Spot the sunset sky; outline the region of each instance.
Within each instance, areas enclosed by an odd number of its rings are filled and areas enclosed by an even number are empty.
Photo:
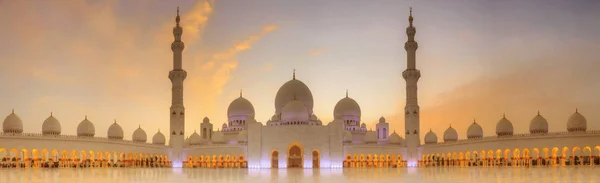
[[[403,112],[406,85],[400,73],[406,68],[406,54],[404,47],[409,7],[413,7],[414,24],[417,31],[417,66],[422,75],[419,84],[419,101],[421,108],[421,129],[424,133],[431,128],[441,138],[444,131],[451,123],[461,139],[466,138],[466,130],[475,118],[484,130],[484,136],[494,136],[496,123],[504,113],[513,124],[516,133],[528,133],[529,123],[538,111],[549,121],[550,131],[566,131],[567,118],[577,109],[588,119],[588,130],[600,130],[600,10],[600,1],[588,0],[471,1],[327,0],[288,1],[276,0],[190,0],[174,1],[152,0],[116,1],[68,0],[54,1],[0,0],[0,114],[8,115],[13,108],[23,121],[25,133],[41,133],[41,124],[52,112],[62,125],[62,133],[75,135],[77,126],[86,114],[96,127],[96,136],[105,137],[109,126],[115,119],[124,128],[126,140],[140,124],[150,138],[157,130],[168,131],[171,84],[167,76],[172,67],[172,32],[177,5],[181,10],[184,43],[183,66],[189,75],[184,83],[184,101],[186,109],[186,136],[198,130],[203,117],[208,116],[217,128],[225,122],[227,106],[243,89],[243,95],[254,104],[257,120],[264,123],[273,115],[275,94],[281,85],[292,78],[293,68],[297,70],[296,76],[312,90],[316,115],[326,123],[333,119],[333,109],[337,101],[344,97],[346,88],[361,107],[363,120],[371,129],[380,116],[385,116],[396,131],[404,131]]]

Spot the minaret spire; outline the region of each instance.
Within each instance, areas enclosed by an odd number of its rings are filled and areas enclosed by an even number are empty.
[[[412,28],[413,23],[412,25],[413,22],[412,9],[412,8],[411,6],[409,9],[409,24]]]
[[[178,26],[179,26],[180,20],[179,9],[179,5],[177,8],[176,24]]]

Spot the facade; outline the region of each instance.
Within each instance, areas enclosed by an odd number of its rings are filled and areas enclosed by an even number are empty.
[[[401,74],[406,81],[405,138],[389,128],[389,124],[384,117],[380,118],[375,130],[367,129],[361,118],[361,109],[358,103],[347,94],[338,101],[333,112],[334,120],[325,124],[313,113],[313,98],[311,89],[296,77],[295,70],[291,80],[283,84],[275,96],[274,115],[264,123],[256,121],[253,104],[241,94],[231,102],[227,111],[227,123],[213,124],[208,117],[204,118],[197,131],[185,138],[185,113],[183,91],[183,83],[187,74],[182,64],[182,52],[185,47],[182,41],[183,28],[179,24],[179,11],[176,18],[176,25],[173,29],[174,41],[171,46],[173,53],[173,70],[167,75],[172,84],[172,103],[169,110],[170,120],[170,141],[166,143],[165,133],[157,131],[149,142],[146,132],[140,127],[133,132],[132,141],[123,140],[123,130],[116,121],[107,129],[107,137],[97,137],[94,125],[86,116],[78,126],[76,135],[62,135],[60,121],[52,114],[42,123],[42,133],[24,133],[22,121],[13,110],[5,119],[0,137],[0,149],[1,167],[190,167],[213,168],[313,168],[432,166],[512,166],[597,164],[600,153],[600,131],[588,131],[586,118],[577,111],[567,120],[567,132],[549,133],[547,120],[538,113],[530,122],[530,134],[513,134],[513,126],[506,116],[500,119],[496,128],[496,135],[484,137],[482,128],[474,121],[469,128],[465,139],[460,140],[456,130],[450,126],[443,134],[443,142],[439,142],[436,134],[431,131],[427,132],[421,144],[417,84],[421,75],[416,66],[416,52],[418,45],[415,39],[416,29],[413,25],[412,9],[406,31],[409,40],[404,44],[407,55],[407,69]]]

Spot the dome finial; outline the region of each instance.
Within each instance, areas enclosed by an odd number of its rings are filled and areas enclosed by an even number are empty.
[[[14,114],[14,107],[11,112],[11,114]]]
[[[476,119],[474,117],[473,123],[476,123]]]
[[[503,113],[503,119],[506,119],[505,113]]]
[[[430,127],[430,132],[432,132],[432,129]]]
[[[85,115],[85,120],[87,120],[87,115]]]
[[[52,117],[53,116],[53,112],[52,111],[50,116]]]
[[[450,124],[449,128],[452,128],[451,123]]]
[[[141,128],[141,124],[139,124],[138,128],[142,129]]]
[[[116,124],[116,119],[114,119],[114,123]]]
[[[576,112],[574,113],[578,113],[578,108],[576,108]],[[14,110],[13,109],[13,111],[14,111]]]
[[[160,128],[159,127],[158,132],[160,132]]]
[[[346,98],[348,98],[348,89],[346,89]]]
[[[242,94],[243,92],[240,88],[240,98],[242,98]]]
[[[177,8],[176,24],[178,27],[179,25],[180,20],[179,11],[179,5]]]
[[[297,79],[296,78],[296,70],[294,67],[293,72],[293,80]]]
[[[538,117],[540,115],[540,111],[538,109],[537,113]]]

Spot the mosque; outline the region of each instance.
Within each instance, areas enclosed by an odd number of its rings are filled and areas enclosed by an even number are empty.
[[[463,138],[459,139],[459,135],[451,126],[444,132],[441,141],[432,130],[426,132],[422,144],[420,137],[421,132],[417,91],[417,83],[421,75],[416,66],[416,52],[418,45],[415,39],[416,29],[413,25],[412,8],[406,30],[408,41],[404,44],[407,55],[407,68],[401,73],[406,82],[405,131],[400,134],[390,130],[388,121],[382,116],[374,130],[368,130],[361,118],[361,109],[358,103],[347,95],[339,100],[333,111],[334,120],[324,124],[313,112],[313,98],[311,89],[295,76],[281,86],[275,97],[273,116],[264,123],[255,120],[255,110],[251,102],[242,95],[232,101],[227,110],[227,121],[218,127],[205,117],[200,124],[200,128],[189,136],[185,136],[185,113],[183,91],[183,83],[187,75],[182,66],[182,52],[185,47],[182,39],[183,29],[180,25],[179,9],[177,13],[176,24],[173,29],[174,41],[171,45],[173,56],[173,70],[167,75],[172,84],[172,104],[169,110],[170,129],[164,133],[158,130],[149,141],[146,131],[140,127],[134,130],[131,141],[124,139],[124,131],[116,120],[106,131],[107,137],[98,137],[92,119],[84,118],[78,126],[76,135],[62,135],[60,121],[52,114],[43,122],[41,133],[24,133],[22,121],[14,110],[5,118],[0,135],[0,168],[26,168],[47,167],[60,168],[97,167],[175,167],[198,168],[373,168],[417,167],[438,166],[448,167],[489,166],[543,166],[598,165],[600,153],[600,131],[587,129],[587,119],[577,111],[568,119],[565,132],[548,132],[548,121],[540,114],[535,115],[530,123],[528,134],[513,134],[513,123],[505,116],[498,121],[495,136],[484,136],[482,127],[474,121]],[[165,135],[171,135],[168,143]]]

